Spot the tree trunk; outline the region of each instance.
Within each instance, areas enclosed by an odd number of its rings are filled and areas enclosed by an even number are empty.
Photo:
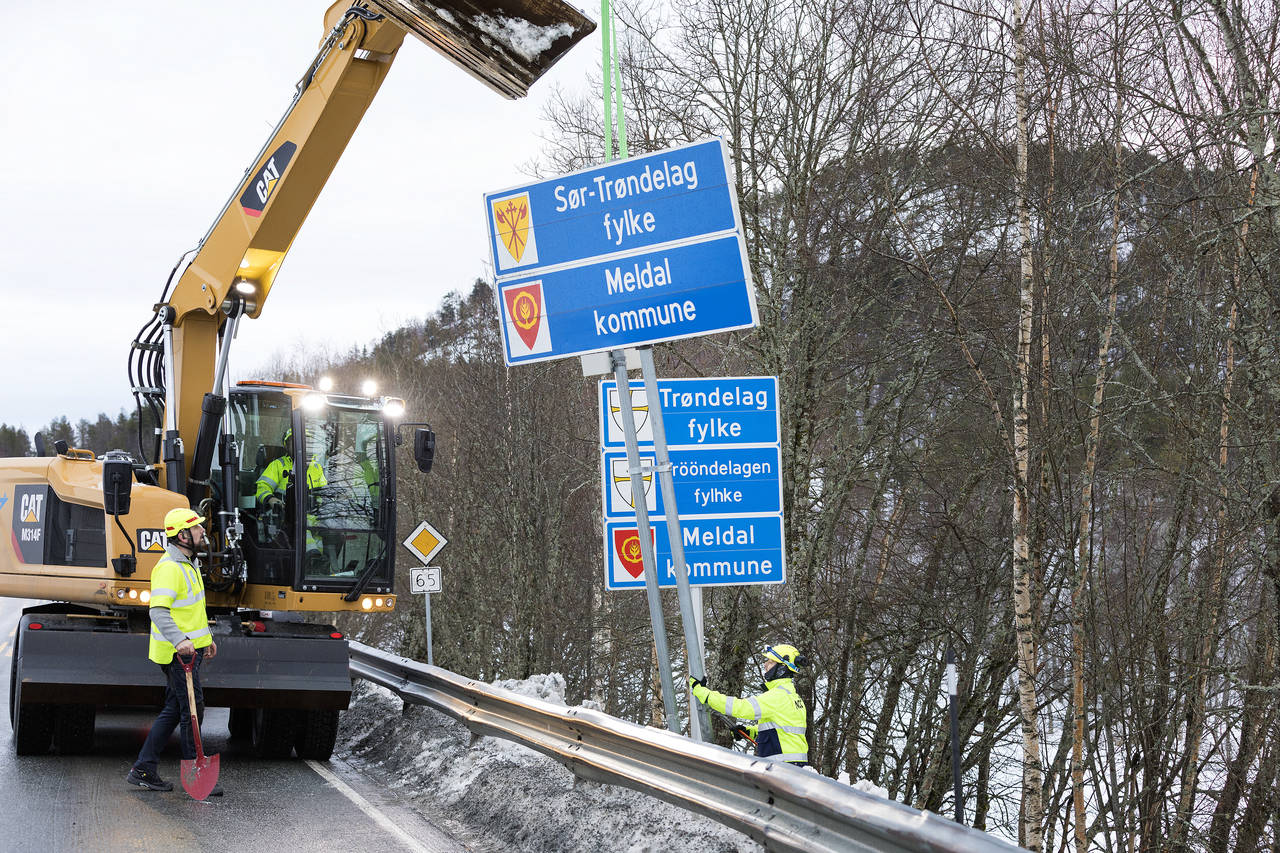
[[[1013,509],[1013,585],[1018,672],[1019,704],[1023,737],[1023,844],[1034,853],[1041,851],[1043,821],[1042,776],[1037,711],[1036,680],[1038,674],[1036,628],[1034,624],[1028,536],[1029,390],[1031,379],[1031,339],[1033,308],[1033,272],[1028,183],[1028,150],[1025,24],[1021,0],[1014,0],[1015,92],[1017,119],[1017,205],[1021,246],[1021,266],[1017,354],[1018,380],[1013,403],[1013,434],[1015,473]]]

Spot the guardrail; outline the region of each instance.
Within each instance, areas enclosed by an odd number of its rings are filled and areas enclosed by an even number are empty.
[[[351,641],[351,674],[391,689],[407,702],[428,705],[457,719],[474,734],[507,738],[554,758],[580,777],[603,783],[623,785],[712,818],[752,837],[770,850],[810,853],[867,851],[1008,853],[1020,849],[972,828],[858,790],[811,771],[767,758],[758,758],[689,739],[670,731],[637,725],[594,710],[559,706],[501,689]]]

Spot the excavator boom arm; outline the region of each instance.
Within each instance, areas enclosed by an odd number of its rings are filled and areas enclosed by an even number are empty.
[[[389,70],[406,33],[413,34],[502,95],[517,98],[566,51],[594,29],[594,24],[576,9],[559,0],[340,0],[325,13],[326,35],[314,60],[305,70],[289,108],[181,274],[166,303],[173,309],[172,388],[168,389],[178,431],[188,448],[193,444],[200,419],[202,395],[211,390],[219,329],[227,321],[220,310],[234,290],[245,298],[245,316],[259,316],[288,249]]]

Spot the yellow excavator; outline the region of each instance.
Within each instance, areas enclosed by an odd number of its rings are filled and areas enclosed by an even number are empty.
[[[332,626],[302,621],[305,612],[385,612],[395,608],[396,487],[395,452],[404,426],[413,426],[413,455],[420,472],[430,470],[435,438],[426,424],[403,424],[404,401],[394,397],[351,397],[308,386],[277,382],[242,382],[228,388],[228,358],[240,321],[259,317],[288,249],[410,32],[504,97],[518,98],[570,48],[594,29],[594,22],[559,0],[341,0],[327,9],[320,48],[305,70],[289,108],[196,249],[180,258],[130,351],[129,374],[134,397],[157,425],[150,441],[140,434],[138,453],[112,451],[104,455],[38,440],[36,457],[0,460],[0,595],[49,601],[23,610],[15,635],[9,695],[14,744],[19,754],[76,753],[91,750],[97,710],[102,706],[161,704],[164,681],[147,659],[149,576],[165,546],[162,518],[174,506],[191,505],[209,520],[210,542],[199,560],[219,656],[204,674],[205,703],[230,709],[232,735],[250,737],[257,755],[328,759],[351,690],[346,639]]]

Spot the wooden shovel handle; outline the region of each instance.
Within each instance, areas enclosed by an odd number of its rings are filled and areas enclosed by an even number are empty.
[[[188,706],[190,715],[196,718],[196,703],[194,694],[193,677],[193,672],[191,668],[184,667],[189,704]]]
[[[184,660],[179,656],[185,674],[193,737],[197,753],[197,759],[204,757],[198,725],[197,708],[194,694],[193,677],[193,672],[196,656],[193,652],[190,663]]]

